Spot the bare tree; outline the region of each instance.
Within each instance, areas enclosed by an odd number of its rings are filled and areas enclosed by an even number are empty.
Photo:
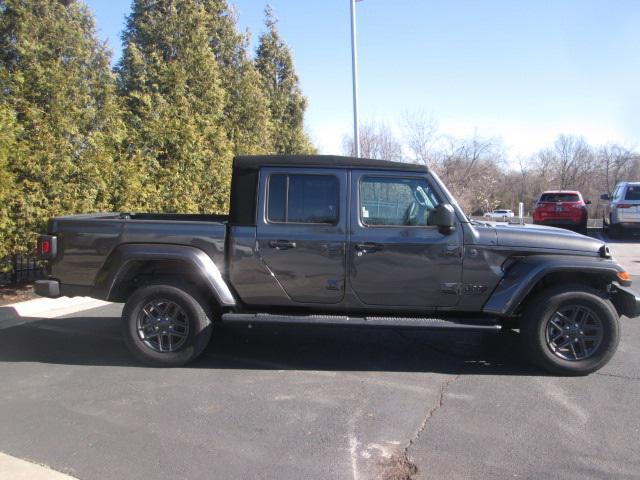
[[[554,145],[554,151],[556,158],[557,177],[560,189],[577,188],[584,186],[586,181],[595,169],[595,159],[592,150],[583,137],[560,135]]]
[[[604,175],[602,189],[606,192],[610,193],[616,184],[624,178],[628,178],[633,170],[637,167],[638,156],[628,149],[616,144],[609,144],[601,147],[598,151],[598,159],[601,163],[604,170]]]
[[[402,152],[402,145],[399,140],[395,137],[392,131],[387,124],[371,122],[360,126],[360,153],[362,157],[367,158],[401,161],[403,157]],[[346,154],[351,156],[355,154],[354,143],[351,137],[345,136],[343,140],[343,150]]]
[[[504,159],[504,153],[501,143],[494,139],[488,139],[475,136],[465,139],[450,137],[446,139],[446,145],[439,153],[433,163],[433,167],[442,177],[445,182],[458,198],[459,202],[467,211],[472,212],[491,209],[497,207],[500,202],[499,195],[503,175]]]
[[[405,112],[403,120],[403,126],[405,137],[405,141],[413,161],[419,163],[431,166],[434,161],[436,154],[435,150],[437,142],[439,138],[437,122],[432,117],[421,111],[414,113]]]
[[[561,135],[550,145],[527,159],[519,159],[519,166],[514,169],[509,168],[502,143],[498,140],[474,135],[465,139],[441,135],[433,118],[422,112],[404,114],[402,121],[403,142],[399,141],[388,124],[371,122],[361,126],[361,151],[363,156],[377,159],[401,160],[405,151],[409,160],[427,165],[440,176],[457,198],[461,206],[469,213],[477,213],[498,207],[516,209],[518,202],[523,202],[527,209],[531,209],[543,191],[554,189],[569,189],[581,191],[585,199],[597,199],[600,193],[611,192],[616,183],[626,180],[638,180],[640,176],[640,154],[633,150],[616,144],[609,144],[598,147],[590,146],[583,137],[572,135]],[[353,154],[353,140],[346,136],[343,142],[345,154]],[[597,201],[590,207],[592,215],[599,215],[599,206]]]

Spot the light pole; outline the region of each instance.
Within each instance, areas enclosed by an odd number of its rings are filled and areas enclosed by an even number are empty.
[[[356,33],[356,2],[361,1],[362,0],[350,0],[351,6],[351,35],[352,57],[352,68],[353,90],[353,105],[354,127],[354,147],[355,157],[359,157],[360,155],[359,133],[358,114],[358,93],[357,70],[357,56]]]

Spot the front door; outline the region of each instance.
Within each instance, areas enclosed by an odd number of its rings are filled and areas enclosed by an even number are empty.
[[[347,192],[348,188],[346,170],[330,170],[318,168],[281,168],[261,168],[259,215],[257,233],[258,252],[263,262],[290,299],[295,302],[333,304],[341,302],[344,296],[346,257]]]
[[[459,224],[450,233],[441,233],[435,225],[430,225],[430,213],[443,199],[429,176],[424,174],[388,172],[380,173],[363,171],[352,171],[351,190],[352,194],[350,252],[350,283],[355,293],[362,303],[366,305],[430,308],[455,306],[458,302],[462,268],[462,230]]]

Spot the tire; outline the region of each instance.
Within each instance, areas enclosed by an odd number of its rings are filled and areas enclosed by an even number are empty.
[[[186,365],[198,357],[209,343],[212,327],[212,315],[210,307],[198,292],[184,285],[154,284],[141,287],[130,296],[124,307],[122,315],[122,329],[125,342],[132,354],[141,362],[147,365],[157,367],[176,367]],[[145,314],[145,306],[150,315]],[[158,329],[161,333],[153,332]],[[174,320],[169,320],[170,315]],[[160,325],[155,327],[149,325]]]
[[[613,356],[617,348],[620,337],[619,317],[614,306],[604,293],[583,285],[567,285],[548,288],[535,295],[528,303],[523,315],[521,325],[521,333],[525,351],[531,362],[550,373],[565,376],[582,376],[596,371],[604,366]],[[585,321],[584,325],[574,329],[574,321],[563,323],[562,316],[558,316],[559,311],[567,317],[572,308],[588,313],[576,317],[576,322]],[[584,332],[595,338],[598,322],[601,327],[600,340],[584,340],[573,338]],[[561,329],[557,329],[555,325],[567,323],[573,324],[570,331],[565,332]],[[569,358],[575,353],[584,350],[585,355]],[[555,343],[549,341],[557,335],[562,337]]]
[[[617,239],[621,237],[621,233],[620,228],[616,224],[610,223],[609,226],[608,230],[608,234],[609,238],[613,239]]]
[[[588,233],[588,222],[584,222],[584,223],[580,225],[578,229],[578,233],[579,233],[586,236]]]

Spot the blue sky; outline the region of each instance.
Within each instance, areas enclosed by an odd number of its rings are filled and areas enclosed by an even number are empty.
[[[422,112],[436,120],[442,133],[459,136],[478,135],[501,138],[511,158],[526,156],[551,143],[559,133],[582,135],[595,144],[613,141],[640,148],[640,0],[517,0],[365,0],[357,4],[361,120],[387,123],[400,135],[404,112]],[[342,153],[343,136],[351,134],[352,120],[349,0],[269,0],[278,18],[281,34],[292,50],[302,88],[309,101],[305,124],[322,153]],[[86,0],[96,18],[100,36],[109,43],[116,61],[121,52],[120,35],[131,0]],[[265,0],[235,0],[240,29],[250,29],[254,44],[262,28]]]

